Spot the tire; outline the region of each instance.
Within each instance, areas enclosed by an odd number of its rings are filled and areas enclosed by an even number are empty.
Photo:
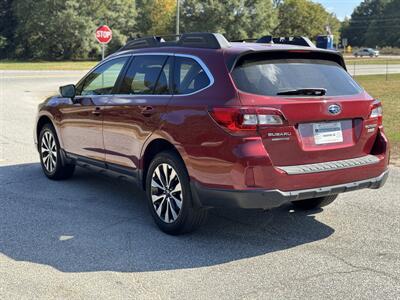
[[[339,195],[330,195],[330,196],[315,198],[308,199],[296,201],[293,201],[292,204],[296,207],[303,210],[309,210],[326,206],[333,202],[338,196]]]
[[[56,180],[61,180],[69,178],[73,175],[75,169],[75,165],[71,164],[65,164],[61,158],[61,150],[60,146],[55,129],[51,124],[45,124],[41,130],[38,141],[38,146],[40,158],[42,169],[44,173],[49,179]]]
[[[192,232],[205,222],[207,215],[207,210],[195,206],[193,202],[188,173],[184,164],[178,155],[172,151],[160,152],[151,162],[146,177],[146,192],[149,208],[152,216],[155,222],[160,229],[167,234],[176,235]]]

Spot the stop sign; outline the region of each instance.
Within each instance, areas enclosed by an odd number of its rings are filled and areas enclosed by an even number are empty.
[[[111,41],[112,37],[112,31],[107,25],[103,25],[103,26],[98,27],[96,31],[96,38],[100,44],[107,44]]]

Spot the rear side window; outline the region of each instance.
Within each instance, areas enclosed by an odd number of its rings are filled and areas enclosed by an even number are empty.
[[[119,92],[121,94],[170,94],[169,82],[172,59],[167,56],[150,55],[146,56],[136,56],[132,62],[126,74]]]
[[[190,94],[196,92],[209,86],[211,82],[204,69],[194,60],[190,58],[175,56],[174,75],[174,94]]]
[[[250,93],[269,96],[274,96],[281,92],[290,90],[322,88],[327,90],[326,95],[331,96],[352,95],[360,93],[362,90],[359,86],[343,68],[333,61],[312,59],[275,59],[271,60],[263,59],[253,59],[247,60],[241,60],[232,72],[232,77],[238,89]]]

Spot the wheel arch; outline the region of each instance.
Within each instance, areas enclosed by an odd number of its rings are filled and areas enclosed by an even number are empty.
[[[141,158],[140,186],[144,189],[142,190],[146,190],[146,183],[147,171],[150,164],[153,159],[158,153],[169,150],[175,152],[184,163],[184,160],[181,154],[177,148],[169,141],[163,138],[156,138],[150,142],[146,147]]]
[[[44,125],[49,124],[50,124],[55,128],[54,124],[50,117],[46,115],[41,115],[43,116],[40,116],[37,122],[36,127],[35,135],[36,141],[39,141],[39,136],[42,129]],[[39,147],[39,143],[37,143],[38,148]]]

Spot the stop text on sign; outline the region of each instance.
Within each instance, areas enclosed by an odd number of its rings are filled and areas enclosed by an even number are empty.
[[[111,37],[112,35],[112,33],[110,32],[100,31],[96,33],[97,38],[107,38],[107,39]]]
[[[104,25],[97,28],[95,36],[99,43],[104,44],[106,44],[110,42],[112,38],[112,30],[106,25]]]

